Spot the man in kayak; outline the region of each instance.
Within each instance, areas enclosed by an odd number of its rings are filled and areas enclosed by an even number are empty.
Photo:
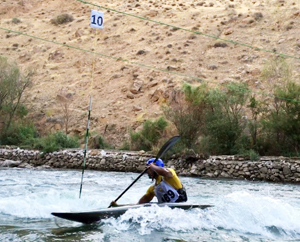
[[[139,204],[151,202],[155,195],[159,203],[172,202],[187,202],[187,195],[185,190],[174,169],[170,168],[164,168],[164,162],[159,158],[154,164],[155,158],[153,158],[147,161],[147,173],[150,179],[155,179],[155,184],[151,185],[148,189],[145,195],[139,200]]]
[[[159,203],[164,203],[168,202],[172,203],[177,202],[187,202],[187,196],[186,191],[173,168],[165,168],[164,163],[161,159],[157,159],[154,164],[155,158],[153,158],[147,161],[147,173],[150,179],[155,179],[155,183],[149,187],[145,195],[142,196],[137,204],[141,204],[151,202],[155,195],[157,198]],[[111,202],[111,206],[119,206],[115,201]]]

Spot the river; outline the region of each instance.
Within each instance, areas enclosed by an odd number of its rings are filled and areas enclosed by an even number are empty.
[[[0,241],[105,241],[109,242],[138,241],[144,242],[172,241],[176,242],[181,241],[229,241],[234,242],[243,241],[260,242],[283,241],[300,241],[300,185],[286,184],[280,184],[234,180],[215,180],[185,177],[180,177],[187,189],[190,203],[215,205],[207,210],[194,209],[186,211],[178,209],[161,208],[155,206],[130,210],[117,219],[111,218],[103,220],[99,223],[91,225],[86,225],[53,217],[50,212],[88,211],[106,207],[139,175],[135,173],[127,173],[92,171],[85,170],[81,197],[79,200],[79,192],[81,177],[81,170],[42,170],[7,168],[1,168],[0,173]],[[136,203],[152,182],[145,174],[144,176],[127,191],[118,202],[123,203]]]

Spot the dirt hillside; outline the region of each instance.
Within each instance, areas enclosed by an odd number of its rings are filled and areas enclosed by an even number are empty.
[[[183,82],[198,83],[201,79],[217,85],[229,81],[246,82],[256,91],[267,93],[272,81],[263,79],[261,74],[268,62],[278,56],[271,51],[296,57],[286,57],[294,76],[298,81],[300,76],[300,0],[253,0],[249,1],[235,0],[210,0],[206,1],[182,0],[126,0],[90,1],[91,4],[74,0],[0,0],[0,54],[18,63],[23,70],[33,69],[36,73],[33,77],[33,87],[26,92],[27,104],[30,109],[30,116],[39,126],[40,130],[46,131],[64,129],[62,103],[68,101],[70,113],[70,133],[84,135],[86,126],[89,97],[93,97],[90,129],[92,133],[104,135],[108,142],[118,146],[127,138],[129,129],[135,130],[147,119],[157,118],[162,114],[161,105],[167,103],[173,97],[175,88],[180,88]],[[104,13],[104,28],[100,30],[89,27],[91,8]],[[71,22],[55,25],[50,21],[60,14],[69,14],[75,19]],[[3,28],[15,31],[11,32],[3,30]],[[253,46],[267,51],[248,47]],[[22,35],[15,32],[21,32],[28,35]],[[106,7],[100,9],[95,5]]]

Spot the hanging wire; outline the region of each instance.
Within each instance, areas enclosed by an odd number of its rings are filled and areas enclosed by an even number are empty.
[[[143,17],[137,15],[124,12],[114,9],[108,7],[102,6],[86,1],[80,0],[79,0],[75,0],[84,4],[85,4],[93,6],[117,13],[128,16],[155,23],[163,26],[167,26],[172,28],[189,32],[199,35],[205,36],[211,38],[234,44],[234,45],[238,45],[250,48],[259,51],[261,51],[278,55],[282,57],[292,58],[295,59],[300,60],[300,57],[295,56],[277,52],[277,51],[256,47],[249,44],[242,43],[228,39],[218,38],[220,37],[216,36],[197,31],[192,30],[176,26],[166,23],[147,18]]]
[[[151,69],[162,72],[188,78],[195,80],[199,82],[204,82],[211,83],[217,85],[223,85],[218,82],[209,80],[204,80],[204,79],[189,75],[188,74],[175,72],[149,65],[143,64],[145,63],[134,62],[123,58],[106,55],[101,53],[90,50],[85,49],[62,43],[50,40],[35,36],[27,34],[22,32],[9,29],[0,27],[0,29],[13,33],[37,39],[43,41],[48,42],[62,46],[69,48],[75,49],[83,52],[92,53],[95,55],[101,56],[103,57],[112,59],[118,61],[122,61],[122,62],[146,68]],[[293,101],[294,102],[300,103],[300,100],[290,99],[285,98],[266,93],[267,92],[262,92],[251,90],[251,92],[260,95],[268,97],[272,97],[277,98],[281,100]]]

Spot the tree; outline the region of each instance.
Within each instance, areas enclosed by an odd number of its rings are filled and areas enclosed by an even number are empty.
[[[300,151],[300,85],[292,81],[288,81],[285,85],[278,85],[274,92],[274,102],[266,116],[265,115],[264,126],[265,130],[272,141],[274,149],[273,152],[286,155],[289,154],[295,155],[299,155]]]
[[[67,93],[62,90],[61,89],[61,93],[57,95],[57,100],[58,100],[62,110],[64,117],[63,116],[65,128],[65,133],[68,134],[70,121],[71,121],[71,116],[70,107],[73,100],[73,96],[71,94]]]
[[[188,84],[183,85],[183,90],[177,91],[177,98],[172,102],[170,102],[169,106],[164,109],[164,113],[166,117],[173,122],[177,129],[180,136],[181,136],[181,140],[185,147],[195,149],[196,147],[197,139],[201,136],[205,118],[204,114],[207,108],[207,95],[208,91],[207,86],[205,83],[197,87],[193,87]]]
[[[205,122],[205,130],[204,134],[207,139],[207,143],[210,153],[217,154],[234,154],[239,152],[239,150],[243,149],[241,140],[247,123],[245,117],[245,105],[247,102],[250,94],[250,90],[246,84],[230,82],[226,84],[221,88],[215,88],[209,91],[208,98],[210,107],[205,114],[206,119]]]
[[[23,118],[27,114],[27,110],[23,102],[22,98],[24,93],[27,88],[31,87],[32,83],[30,79],[34,72],[29,71],[26,75],[22,74],[19,68],[16,63],[12,63],[7,60],[8,59],[0,55],[0,119],[2,126],[1,133],[5,134],[9,128],[12,122],[16,118]]]
[[[251,138],[251,148],[257,150],[258,146],[257,148],[259,137],[259,132],[261,128],[262,125],[261,124],[260,116],[262,115],[265,110],[265,104],[262,102],[257,100],[255,96],[256,95],[254,95],[250,97],[249,104],[247,107],[250,109],[250,113],[251,115],[248,121],[248,125],[249,131]]]
[[[150,151],[154,146],[158,144],[159,139],[163,137],[163,133],[168,124],[168,122],[162,117],[161,117],[156,120],[147,120],[143,123],[143,127],[141,131],[137,132],[130,132],[131,143],[133,150],[141,150]]]

